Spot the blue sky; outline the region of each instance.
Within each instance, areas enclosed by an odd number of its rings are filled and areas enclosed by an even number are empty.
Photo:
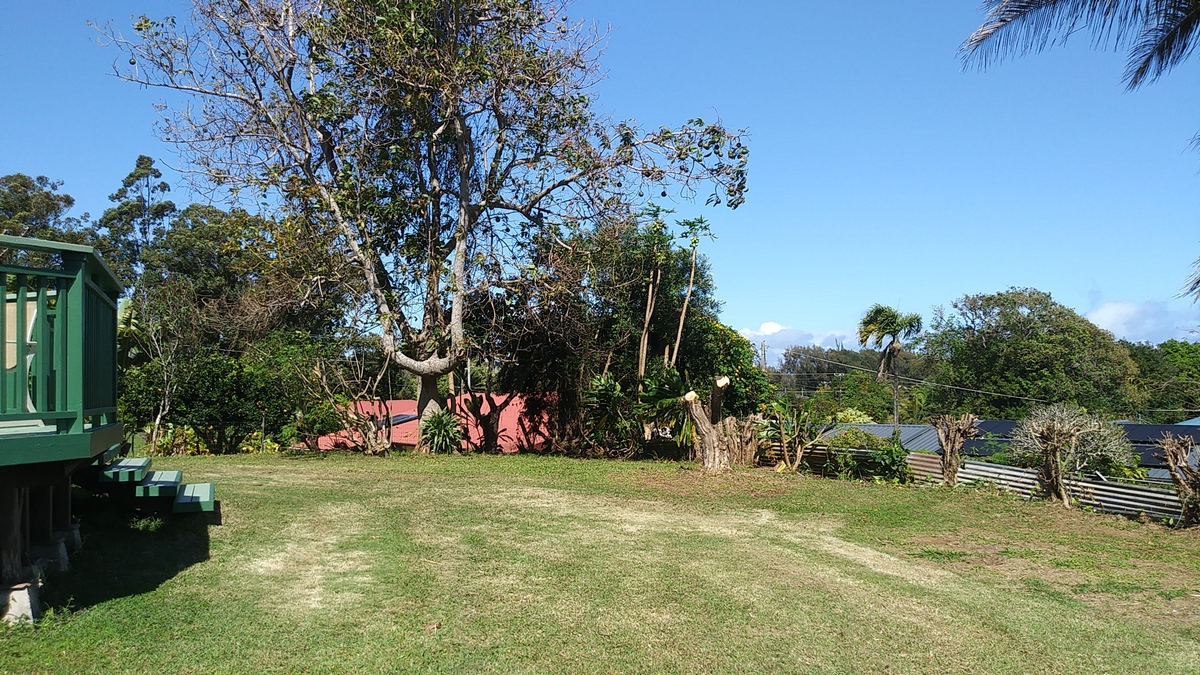
[[[597,87],[602,109],[649,126],[713,116],[750,131],[750,194],[737,212],[676,203],[679,218],[705,214],[719,238],[702,246],[712,260],[725,322],[774,347],[850,336],[865,309],[876,301],[925,315],[963,295],[1028,285],[1044,290],[1119,336],[1138,340],[1193,339],[1200,311],[1178,293],[1200,251],[1200,154],[1187,146],[1200,127],[1200,92],[1193,86],[1200,71],[1193,63],[1134,93],[1123,91],[1121,54],[1092,50],[1083,36],[1064,48],[1001,63],[985,72],[961,67],[956,48],[982,18],[975,1],[881,2],[770,2],[582,0],[571,14],[611,29],[603,62],[609,77]],[[78,202],[74,212],[98,214],[137,154],[150,154],[169,166],[176,163],[171,147],[154,139],[151,128],[160,94],[119,82],[108,74],[117,53],[97,46],[87,19],[127,24],[131,14],[185,14],[179,2],[3,2],[6,21],[0,24],[0,173],[43,174],[62,181]]]

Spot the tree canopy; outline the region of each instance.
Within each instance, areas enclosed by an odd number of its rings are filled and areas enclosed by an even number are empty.
[[[109,30],[108,37],[131,55],[131,66],[120,74],[131,82],[185,92],[202,104],[169,109],[161,131],[211,183],[231,190],[275,194],[314,225],[310,231],[332,252],[344,253],[359,272],[355,290],[374,308],[383,351],[402,368],[421,377],[420,410],[436,409],[436,379],[457,367],[467,351],[467,297],[475,288],[503,292],[513,277],[526,272],[540,242],[611,217],[626,217],[651,195],[694,197],[704,184],[712,187],[707,201],[735,208],[744,200],[748,151],[740,134],[696,118],[678,127],[645,131],[597,113],[591,86],[598,77],[598,34],[567,18],[562,2],[481,0],[400,2],[392,0],[197,0],[187,25],[141,17],[133,40]]]
[[[968,295],[954,302],[950,311],[936,309],[930,330],[923,339],[923,349],[935,364],[934,382],[956,388],[936,387],[931,391],[932,407],[943,412],[972,412],[983,418],[1020,419],[1035,402],[1072,402],[1098,414],[1125,415],[1142,403],[1134,382],[1138,370],[1126,347],[1118,343],[1108,331],[1102,330],[1066,306],[1054,301],[1050,294],[1030,288],[1013,288],[999,293]]]

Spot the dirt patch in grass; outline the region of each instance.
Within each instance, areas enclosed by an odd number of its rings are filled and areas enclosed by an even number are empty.
[[[842,526],[841,519],[828,516],[781,516],[769,510],[762,509],[730,512],[698,513],[673,504],[646,500],[619,500],[579,495],[564,491],[530,488],[508,490],[487,496],[490,505],[505,504],[513,508],[545,510],[561,518],[582,519],[590,522],[587,529],[615,536],[701,534],[739,540],[769,542],[783,540],[804,549],[819,551],[852,561],[874,572],[896,577],[917,585],[936,584],[950,577],[950,573],[921,564],[916,564],[880,551],[844,540],[832,534]]]
[[[806,478],[795,474],[782,476],[767,468],[742,469],[725,474],[714,475],[686,465],[680,465],[677,469],[669,472],[650,470],[634,473],[622,472],[613,474],[613,478],[652,488],[664,494],[687,497],[720,497],[734,493],[751,497],[774,497],[788,494],[795,489],[795,482]]]
[[[362,598],[361,594],[354,591],[355,585],[370,583],[369,562],[365,551],[345,550],[343,542],[360,533],[364,510],[358,503],[324,504],[300,515],[270,542],[246,554],[238,566],[246,573],[259,579],[259,585],[267,591],[263,595],[263,602],[274,609],[290,613],[309,613],[321,610],[336,611],[347,607]]]

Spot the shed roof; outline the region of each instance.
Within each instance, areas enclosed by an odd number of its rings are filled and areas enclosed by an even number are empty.
[[[902,446],[909,451],[920,450],[935,452],[940,452],[941,448],[935,428],[931,425],[915,424],[903,424],[899,426]],[[843,424],[832,430],[828,436],[836,436],[850,428],[857,428],[880,438],[891,439],[895,426],[888,424]]]

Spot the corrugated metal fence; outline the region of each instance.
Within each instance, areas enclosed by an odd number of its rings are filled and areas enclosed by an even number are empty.
[[[1133,516],[1143,513],[1155,519],[1180,518],[1182,508],[1174,490],[1135,484],[1076,478],[1068,478],[1066,482],[1068,490],[1077,503],[1107,512]],[[1036,470],[966,460],[958,475],[959,482],[990,483],[999,488],[1015,492],[1027,498],[1041,490]],[[940,456],[921,453],[910,453],[907,459],[915,480],[940,483],[942,479]]]

